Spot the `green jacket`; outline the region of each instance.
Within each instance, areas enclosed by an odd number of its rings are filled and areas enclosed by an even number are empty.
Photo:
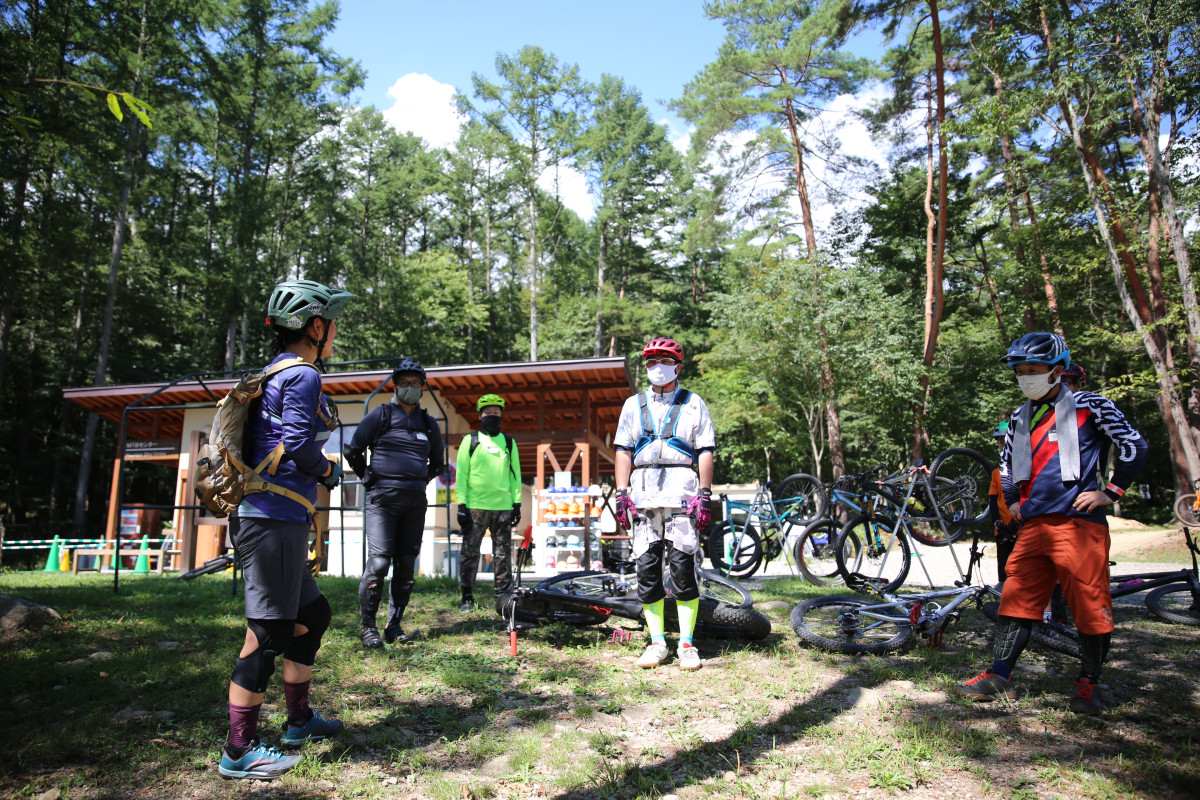
[[[510,466],[504,433],[491,437],[479,431],[479,443],[473,455],[470,454],[471,434],[464,437],[458,451],[456,486],[458,502],[470,509],[487,510],[508,510],[521,501],[521,474],[518,448],[514,440],[512,447],[512,462]]]

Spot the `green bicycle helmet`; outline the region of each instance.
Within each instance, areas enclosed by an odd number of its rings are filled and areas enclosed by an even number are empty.
[[[477,412],[488,406],[497,406],[504,410],[506,405],[505,401],[500,395],[488,393],[482,396],[478,399],[476,406]]]
[[[997,424],[993,430],[992,435],[995,438],[1003,438],[1008,432],[1010,424],[1010,420],[1003,420]]]
[[[311,318],[317,317],[328,320],[334,320],[341,314],[343,302],[354,297],[351,293],[308,280],[289,280],[275,286],[268,301],[266,323],[271,327],[283,330],[302,330]]]

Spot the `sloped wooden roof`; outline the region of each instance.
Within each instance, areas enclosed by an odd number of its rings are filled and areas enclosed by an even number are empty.
[[[476,419],[475,403],[480,395],[491,392],[502,395],[507,402],[504,427],[522,446],[522,470],[534,467],[536,442],[557,442],[569,456],[569,442],[587,440],[589,434],[610,442],[623,401],[635,390],[624,357],[426,367],[428,385],[470,422]],[[202,377],[169,383],[68,388],[63,391],[64,398],[119,425],[126,406],[139,401],[138,407],[130,410],[127,422],[127,438],[137,440],[181,438],[185,407],[211,407],[237,383],[235,378],[206,379]],[[334,397],[368,394],[387,382],[382,391],[391,391],[389,369],[328,373],[323,378],[324,391]]]

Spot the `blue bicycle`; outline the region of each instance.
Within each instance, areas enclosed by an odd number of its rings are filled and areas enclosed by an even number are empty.
[[[784,480],[774,492],[770,491],[770,482],[758,485],[753,500],[748,503],[729,499],[728,495],[720,494],[725,519],[713,527],[707,538],[707,554],[715,570],[722,574],[741,578],[750,577],[766,564],[785,553],[788,540],[793,530],[807,526],[823,514],[827,500],[821,482],[811,475],[795,474]]]

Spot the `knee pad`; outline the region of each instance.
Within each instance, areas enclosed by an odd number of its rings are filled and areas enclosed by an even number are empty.
[[[636,564],[638,580],[638,598],[644,605],[656,602],[666,597],[663,582],[663,557],[666,543],[662,540],[657,540],[649,544],[645,553],[638,557]]]
[[[380,584],[386,579],[391,563],[391,558],[383,555],[373,555],[368,560],[364,570],[363,579],[369,579],[375,583]]]
[[[293,641],[294,624],[292,620],[261,620],[247,619],[247,626],[254,634],[257,640],[257,648],[247,656],[239,656],[236,662],[231,680],[234,684],[249,691],[260,694],[266,691],[269,681],[275,670],[275,660]]]
[[[668,541],[666,550],[667,560],[669,565],[672,583],[675,591],[674,595],[677,600],[688,601],[699,598],[700,594],[696,578],[695,567],[695,553],[686,553],[674,547]]]
[[[1107,658],[1111,637],[1111,633],[1099,634],[1087,634],[1080,632],[1079,639],[1081,658],[1081,674],[1098,681],[1104,663]]]
[[[1001,617],[995,632],[994,651],[994,659],[1014,665],[1029,640],[1033,624],[1032,620],[1009,617]]]
[[[298,610],[295,623],[304,626],[308,629],[305,633],[294,637],[284,653],[284,657],[295,663],[307,666],[312,666],[324,632],[328,629],[332,616],[331,607],[323,594],[316,599]]]

